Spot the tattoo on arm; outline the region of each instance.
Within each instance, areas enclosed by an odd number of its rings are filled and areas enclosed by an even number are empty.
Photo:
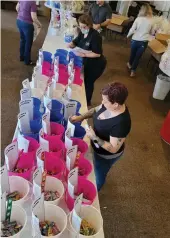
[[[91,118],[95,112],[95,108],[93,108],[91,109],[85,113],[83,114],[82,115],[83,119]]]
[[[109,142],[103,140],[98,137],[95,137],[94,140],[97,140],[99,145],[100,146],[111,153],[115,153],[112,151],[115,151],[115,149],[113,145]],[[117,147],[120,147],[120,145],[122,142],[122,138],[118,138],[117,141]]]
[[[103,140],[98,137],[97,137],[93,139],[96,140],[97,140],[99,145],[100,146],[107,150],[108,151],[112,153],[113,148],[112,144]]]
[[[91,118],[95,112],[97,112],[99,107],[101,106],[99,106],[94,108],[93,108],[86,112],[87,113],[82,114],[83,119]]]

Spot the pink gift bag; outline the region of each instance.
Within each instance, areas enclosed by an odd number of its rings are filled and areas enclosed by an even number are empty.
[[[58,83],[65,85],[69,84],[68,83],[68,77],[69,77],[67,72],[63,70],[60,70],[59,73],[59,78]]]
[[[87,205],[91,205],[96,197],[97,193],[96,188],[94,184],[88,180],[82,177],[78,177],[78,186],[76,195],[81,195],[79,194],[83,193],[83,198],[87,199],[86,200],[86,202],[83,201],[83,204]],[[65,196],[66,203],[70,211],[73,209],[75,200],[76,198],[73,199],[69,194],[67,189]]]
[[[42,65],[42,74],[47,76],[50,77],[52,76],[54,72],[53,71],[52,69],[51,71],[51,64],[48,62],[44,61]]]
[[[78,166],[78,175],[81,177],[87,178],[90,174],[92,171],[92,165],[90,161],[86,159],[82,156],[76,161],[78,162],[75,162],[75,167]],[[67,168],[66,166],[65,175],[66,180],[67,182],[68,173],[70,172]]]
[[[34,161],[36,164],[36,151],[39,147],[39,143],[34,138],[25,136],[23,137],[26,138],[28,141],[29,139],[29,144],[28,153],[27,153],[31,158],[33,156],[34,157]],[[17,139],[13,140],[16,141],[17,141]]]
[[[65,171],[65,164],[63,160],[62,160],[53,153],[49,152],[44,152],[44,169],[47,170],[47,174],[51,176],[55,177],[61,180],[63,179],[63,175]]]
[[[53,154],[59,157],[59,158],[64,160],[65,158],[66,151],[64,143],[59,138],[54,136],[49,136],[47,134],[45,139],[48,141],[49,141],[49,151],[55,153]]]
[[[78,146],[78,150],[82,155],[86,155],[85,154],[88,150],[88,146],[86,142],[84,140],[77,138],[71,138],[71,139],[73,142],[73,146],[76,145]]]
[[[49,136],[51,138],[59,138],[61,141],[63,138],[63,134],[64,136],[65,129],[62,125],[55,122],[50,122],[51,134],[51,135],[44,134],[44,139],[48,140]]]
[[[16,168],[21,169],[26,169],[27,171],[21,173],[15,172],[8,171],[10,172],[8,172],[9,176],[15,175],[13,176],[18,176],[22,177],[27,180],[30,181],[32,180],[32,176],[35,169],[35,159],[33,154],[27,153],[22,153],[18,159],[17,163]]]

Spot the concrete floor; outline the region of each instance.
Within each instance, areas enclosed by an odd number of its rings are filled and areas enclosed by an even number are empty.
[[[170,158],[169,147],[162,145],[159,133],[162,123],[170,107],[170,99],[168,98],[163,102],[152,99],[152,95],[154,84],[153,82],[152,69],[147,69],[146,65],[149,57],[147,52],[143,58],[136,78],[132,79],[128,76],[126,65],[129,54],[129,44],[127,44],[121,39],[109,42],[104,41],[104,52],[108,61],[107,69],[103,76],[97,81],[93,98],[93,104],[96,105],[100,103],[99,91],[107,83],[114,81],[120,81],[128,86],[129,92],[128,104],[132,119],[132,130],[127,140],[125,154],[123,158],[113,166],[106,183],[99,195],[102,213],[104,221],[105,238],[170,238],[170,175],[169,164]],[[21,87],[21,82],[27,77],[31,78],[32,68],[24,65],[18,61],[19,55],[18,51],[19,41],[19,36],[15,24],[16,14],[13,12],[2,11],[2,89],[1,93],[2,97],[2,149],[11,142],[15,127],[18,110],[19,94]],[[32,51],[33,60],[37,60],[37,51],[42,45],[48,24],[47,20],[42,17],[43,29],[40,36],[34,44]]]

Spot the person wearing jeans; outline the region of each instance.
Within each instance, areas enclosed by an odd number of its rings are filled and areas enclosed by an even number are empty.
[[[34,27],[33,22],[34,22],[40,27],[41,27],[41,23],[38,21],[36,12],[37,10],[36,2],[34,1],[21,1],[17,3],[16,9],[18,13],[17,22],[17,26],[19,30],[20,34],[20,61],[25,61],[23,62],[27,65],[31,65],[33,64],[31,60],[31,50],[33,41],[34,33]]]
[[[147,47],[149,38],[152,31],[152,11],[151,7],[147,4],[146,4],[141,7],[139,14],[137,18],[133,24],[127,36],[128,37],[130,37],[132,34],[131,49],[131,53],[129,61],[127,64],[128,69],[131,71],[130,76],[133,77],[135,76],[135,73],[139,63],[140,59],[142,56]]]
[[[125,104],[128,95],[128,91],[126,87],[120,83],[116,82],[106,86],[102,90],[102,104],[95,108],[90,109],[87,113],[77,116],[72,116],[70,119],[73,123],[82,121],[89,118],[93,117],[93,121],[94,129],[91,127],[87,128],[86,131],[87,136],[91,139],[91,144],[94,151],[94,165],[97,187],[98,191],[101,189],[105,182],[108,173],[112,166],[116,161],[120,159],[124,152],[126,138],[130,131],[131,127],[131,120],[129,112],[127,107]]]
[[[94,165],[96,180],[97,188],[99,192],[100,190],[104,184],[108,173],[112,166],[114,164],[120,159],[122,154],[123,154],[123,152],[119,155],[121,156],[116,156],[116,158],[108,159],[106,157],[104,158],[95,152],[94,153]]]
[[[131,70],[132,72],[136,72],[137,67],[139,63],[139,61],[142,56],[142,55],[146,49],[148,44],[148,41],[138,41],[132,40],[131,43],[131,53],[129,63],[130,67],[131,65]]]

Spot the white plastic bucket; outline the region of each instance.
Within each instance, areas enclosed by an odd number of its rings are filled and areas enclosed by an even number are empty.
[[[65,89],[65,85],[58,83],[56,83],[55,87],[56,85],[55,90],[58,90],[61,91],[59,90],[64,91]]]
[[[45,187],[45,191],[51,191],[55,192],[56,191],[59,193],[60,197],[53,201],[44,201],[45,204],[51,204],[58,205],[64,194],[64,186],[62,182],[58,179],[54,177],[50,176],[47,176],[46,178]],[[40,188],[41,185],[36,181],[36,177],[34,181]]]
[[[28,198],[29,190],[30,192],[30,187],[28,181],[23,178],[19,176],[9,176],[10,191],[11,193],[15,191],[18,191],[19,193],[22,197],[22,198],[18,200],[13,202],[13,204],[21,206],[23,206],[25,202]]]
[[[76,85],[77,84],[72,84],[71,87],[72,91],[75,91],[80,93],[82,90],[82,86]]]
[[[68,219],[68,223],[69,237],[72,238],[76,237],[79,238],[100,238],[102,233],[103,223],[103,219],[100,213],[97,209],[92,206],[82,205],[81,208],[80,217],[90,223],[94,228],[96,232],[94,235],[90,236],[85,236],[80,234],[78,235],[76,231],[72,224],[71,220],[72,216],[72,212],[69,214]],[[75,235],[77,234],[77,236]]]
[[[62,235],[65,230],[67,226],[67,216],[63,209],[62,209],[59,207],[52,204],[45,204],[45,220],[53,222],[55,222],[55,223],[57,226],[60,232],[58,235],[52,236],[50,237],[53,238],[58,238],[62,237]],[[46,236],[42,236],[41,234],[41,237],[48,237]]]
[[[71,97],[72,100],[76,100],[80,102],[82,99],[82,93],[78,91],[73,91]]]
[[[41,90],[42,92],[43,90],[43,94],[45,92],[47,85],[48,81],[48,77],[43,75],[39,76],[41,77],[41,79],[37,76],[39,75],[36,75],[37,83],[37,87],[36,88]],[[30,85],[32,89],[34,88],[33,83],[31,80]]]
[[[65,91],[63,90],[53,90],[53,97],[51,98],[59,100],[60,99],[61,100],[63,92]]]
[[[155,86],[153,93],[153,98],[161,100],[164,100],[170,90],[170,76],[169,78],[167,77],[161,76],[163,75],[158,75],[157,78]]]
[[[22,234],[24,231],[26,227],[27,221],[27,217],[26,213],[23,208],[22,208],[19,206],[13,204],[12,206],[11,217],[10,221],[15,221],[19,224],[22,225],[22,229],[16,234],[12,236],[8,237],[11,238],[19,238],[23,237]]]
[[[37,98],[41,100],[43,98],[44,92],[40,89],[36,88],[32,88],[31,91],[32,97],[33,97]]]

